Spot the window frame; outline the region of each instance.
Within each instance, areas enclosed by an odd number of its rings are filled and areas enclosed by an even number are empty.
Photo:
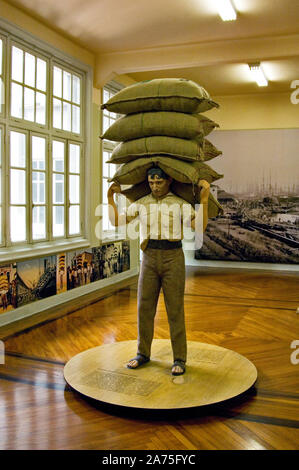
[[[68,138],[77,139],[81,141],[85,141],[85,128],[83,125],[84,103],[85,102],[84,87],[85,81],[84,76],[71,66],[64,64],[56,58],[53,58],[51,66],[50,75],[50,80],[51,84],[50,91],[50,120],[49,122],[52,133],[62,136],[63,135],[68,136]],[[54,86],[53,70],[55,66],[62,69],[62,71],[65,71],[80,78],[81,79],[80,96],[80,134],[74,132],[54,127],[53,122],[53,99],[60,99],[61,103],[66,102],[70,103],[72,105],[78,105],[72,101],[66,100],[62,97],[60,98],[54,95],[53,85]],[[63,126],[63,105],[62,108],[62,112],[61,116],[62,120],[62,128]],[[63,94],[63,77],[62,79],[62,96]],[[72,110],[71,113],[72,116]],[[72,117],[71,120],[72,123]]]
[[[19,123],[23,128],[25,124],[27,128],[38,130],[44,130],[49,131],[51,128],[49,119],[50,115],[50,104],[49,95],[51,91],[50,88],[50,79],[49,75],[51,58],[34,48],[29,46],[25,43],[22,43],[15,39],[8,38],[7,44],[8,58],[7,76],[6,80],[7,84],[8,99],[7,114],[7,119],[12,122]],[[25,85],[25,81],[21,82],[18,82],[12,79],[12,63],[11,59],[12,55],[12,47],[14,46],[24,51],[24,56],[26,52],[44,60],[47,64],[46,87],[46,91],[44,92],[36,88]],[[24,88],[26,87],[40,93],[44,94],[46,98],[45,124],[39,123],[14,116],[11,115],[11,82],[21,85],[23,90],[22,94],[23,98],[22,103],[22,114],[24,117]],[[24,75],[25,69],[25,62],[23,59],[23,78],[25,79]],[[34,114],[36,113],[36,105],[35,107]],[[36,69],[35,71],[35,77],[36,75]]]
[[[48,144],[46,148],[48,171],[46,175],[46,183],[48,187],[45,194],[47,203],[45,204],[47,216],[46,223],[46,240],[28,240],[28,242],[20,242],[8,243],[9,219],[2,217],[2,240],[0,240],[0,251],[1,263],[13,259],[25,259],[31,257],[56,253],[58,249],[77,249],[90,246],[90,241],[92,234],[90,223],[90,214],[87,208],[88,198],[88,185],[85,178],[89,175],[91,153],[92,127],[92,77],[93,73],[91,65],[86,64],[25,31],[0,17],[0,37],[3,42],[3,75],[5,103],[0,114],[0,125],[3,132],[2,147],[3,152],[2,169],[2,177],[7,176],[9,169],[4,165],[9,163],[9,152],[8,138],[10,129],[14,128],[16,131],[29,133],[27,145],[31,145],[27,156],[30,161],[30,170],[26,169],[30,176],[30,189],[27,182],[26,194],[32,191],[31,144],[32,135],[40,135],[46,138]],[[79,222],[80,234],[68,235],[69,228],[65,227],[66,232],[64,237],[58,239],[51,237],[52,229],[49,216],[52,209],[49,205],[51,186],[49,182],[50,174],[50,145],[52,141],[60,138],[64,139],[68,147],[70,142],[80,145],[80,218]],[[45,125],[10,116],[11,99],[11,64],[12,44],[21,49],[47,62],[46,89],[46,121]],[[67,70],[81,79],[80,85],[80,135],[72,132],[56,129],[52,126],[52,102],[53,98],[52,89],[52,70],[54,63],[63,70]],[[9,213],[10,200],[7,186],[5,190],[2,184],[2,207]],[[32,220],[33,214],[30,214],[30,225],[27,217],[27,233],[29,228],[32,233]],[[26,86],[23,80],[22,87]]]
[[[50,194],[49,193],[49,181],[50,161],[49,149],[50,143],[49,136],[40,132],[30,131],[29,136],[29,164],[30,166],[29,173],[31,177],[30,180],[30,199],[29,204],[31,205],[31,209],[29,217],[29,225],[31,235],[29,243],[35,243],[48,241],[48,234],[50,233],[49,226],[50,222],[49,211]],[[45,201],[44,205],[45,209],[45,239],[37,239],[33,240],[33,208],[40,205],[33,203],[33,180],[32,178],[33,172],[45,172]],[[45,170],[33,169],[32,166],[32,138],[33,136],[44,138],[45,140]]]

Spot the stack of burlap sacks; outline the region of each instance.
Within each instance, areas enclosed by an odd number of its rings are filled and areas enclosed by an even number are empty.
[[[171,191],[194,206],[199,203],[200,190],[197,185],[199,180],[204,179],[211,183],[223,177],[214,170],[205,162],[222,154],[206,137],[218,124],[200,113],[219,106],[210,97],[204,88],[189,80],[173,78],[169,79],[156,79],[138,83],[123,89],[102,105],[102,109],[106,109],[111,112],[125,115],[113,123],[100,138],[120,143],[115,147],[108,163],[115,164],[121,164],[109,182],[116,182],[122,185],[132,185],[121,191],[131,202],[151,193],[147,180],[147,170],[154,166],[158,166],[167,174],[173,178]],[[223,212],[222,207],[210,192],[208,208],[208,217],[216,217]]]

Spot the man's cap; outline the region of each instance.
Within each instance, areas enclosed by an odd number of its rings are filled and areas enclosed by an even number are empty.
[[[150,168],[147,172],[147,174],[150,178],[154,178],[155,174],[156,175],[160,178],[165,179],[169,179],[169,177],[161,168],[157,167],[152,167],[154,168]]]

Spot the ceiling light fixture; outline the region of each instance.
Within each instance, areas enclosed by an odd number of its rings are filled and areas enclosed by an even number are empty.
[[[236,20],[237,16],[237,14],[230,0],[216,0],[216,2],[218,9],[219,14],[221,17],[223,21],[229,21]]]
[[[260,63],[254,63],[252,64],[248,64],[249,69],[253,78],[259,86],[268,86],[268,81],[261,67]]]

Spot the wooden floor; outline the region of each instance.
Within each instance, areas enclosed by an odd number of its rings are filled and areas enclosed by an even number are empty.
[[[254,388],[237,398],[220,404],[189,411],[157,413],[103,406],[86,399],[69,388],[63,378],[64,364],[74,355],[89,348],[112,342],[136,339],[136,286],[126,289],[78,311],[5,340],[5,365],[0,367],[0,449],[143,449],[147,450],[218,449],[299,449],[299,406],[298,378],[299,366],[291,363],[291,342],[299,338],[297,308],[299,304],[299,277],[295,273],[197,268],[190,267],[187,271],[185,306],[188,339],[218,345],[235,351],[245,356],[254,363],[258,370],[258,379]],[[155,338],[168,339],[169,333],[162,295],[159,301],[155,332]]]

